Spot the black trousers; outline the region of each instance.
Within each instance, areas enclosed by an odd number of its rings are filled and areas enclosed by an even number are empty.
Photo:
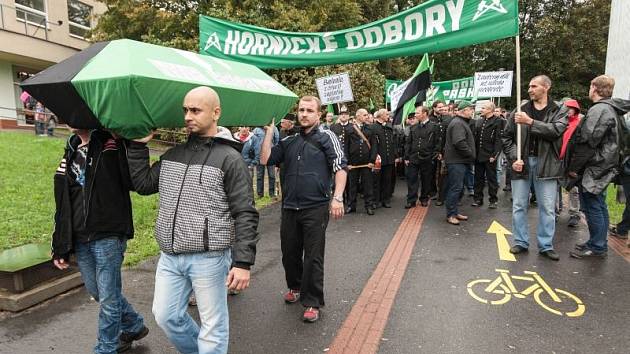
[[[349,187],[350,190],[348,198],[348,207],[352,208],[356,208],[357,200],[357,194],[360,185],[362,188],[362,192],[364,200],[364,204],[366,208],[371,207],[373,196],[372,183],[373,176],[370,168],[365,167],[363,168],[358,168],[350,170]]]
[[[497,197],[498,183],[496,169],[496,161],[492,163],[487,161],[483,162],[475,162],[474,191],[474,200],[483,203],[484,195],[483,190],[487,182],[489,199],[490,203],[497,202],[498,198]]]
[[[418,190],[421,184],[420,202],[426,202],[429,198],[429,194],[434,190],[434,165],[431,159],[421,160],[419,164],[410,163],[407,167],[407,184],[408,188],[407,199],[407,203],[414,204],[418,199]]]
[[[288,289],[301,290],[301,304],[306,307],[319,307],[324,306],[324,270],[325,234],[329,219],[329,206],[327,204],[320,207],[300,210],[283,209],[280,229],[281,237],[282,262],[284,269]]]
[[[394,175],[394,164],[390,164],[388,165],[382,165],[380,171],[374,173],[374,204],[378,206],[382,203],[387,203],[391,202],[391,196],[392,198],[394,183],[393,185]]]
[[[436,182],[438,197],[437,201],[444,202],[448,191],[447,188],[447,172],[445,163],[442,161],[437,161],[436,166]]]

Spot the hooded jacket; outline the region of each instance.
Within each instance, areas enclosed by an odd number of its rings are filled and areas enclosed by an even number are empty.
[[[521,134],[521,158],[524,162],[524,169],[520,172],[512,171],[512,179],[524,179],[528,178],[529,172],[528,160],[529,142],[532,135],[538,138],[538,179],[559,179],[563,177],[564,173],[563,163],[559,158],[562,142],[562,136],[568,124],[568,108],[564,106],[559,106],[548,96],[548,107],[544,119],[540,121],[535,120],[531,126],[526,125],[522,125]],[[517,139],[516,135],[517,129],[514,119],[515,111],[512,111],[509,116],[502,137],[504,153],[509,161],[509,167],[516,161],[517,155]],[[521,106],[522,111],[532,117],[533,105],[532,101],[528,101]]]
[[[85,209],[80,215],[84,216],[83,227],[85,241],[91,241],[106,237],[110,237],[114,234],[131,239],[134,233],[131,203],[129,192],[132,188],[126,157],[126,150],[122,141],[114,138],[110,133],[104,131],[97,130],[90,132],[90,142],[88,146],[85,183],[85,188],[83,194]],[[80,136],[73,135],[68,139],[65,149],[64,156],[54,176],[54,191],[56,210],[54,218],[55,223],[52,238],[52,251],[54,259],[65,258],[73,251],[73,242],[77,241],[77,235],[73,235],[73,217],[77,217],[73,211],[70,193],[70,177],[68,176],[69,164],[75,151],[81,143]]]
[[[621,131],[624,127],[620,126],[621,121],[620,116],[630,111],[630,100],[607,98],[594,103],[580,123],[575,133],[573,152],[570,155],[568,170],[577,173],[581,179],[580,183],[585,190],[594,194],[600,194],[620,171],[620,147],[619,140],[625,136]]]
[[[240,154],[242,144],[234,140],[227,128],[219,127],[216,135],[212,137],[202,137],[191,134],[187,142],[173,147],[162,155],[159,161],[149,167],[149,152],[146,144],[131,142],[128,151],[128,156],[131,179],[138,194],[146,195],[160,192],[159,209],[155,230],[155,236],[162,252],[170,254],[195,253],[223,250],[232,247],[233,266],[246,269],[255,263],[256,244],[259,238],[257,228],[259,215],[254,206],[253,190],[248,169]]]

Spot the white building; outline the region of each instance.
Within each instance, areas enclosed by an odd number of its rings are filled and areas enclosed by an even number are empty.
[[[63,60],[90,45],[82,36],[95,25],[96,15],[104,13],[106,9],[105,5],[95,0],[0,0],[0,128],[24,124],[23,105],[19,98],[21,91],[19,83],[29,76]]]
[[[630,1],[626,0],[612,0],[606,64],[605,73],[615,79],[615,87],[613,96],[621,98],[630,99],[630,40],[628,36],[630,32]]]

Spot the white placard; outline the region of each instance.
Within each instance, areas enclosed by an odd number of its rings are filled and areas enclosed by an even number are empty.
[[[477,97],[511,97],[513,75],[513,71],[497,71],[493,72],[475,72],[474,86]]]
[[[348,73],[342,73],[316,79],[316,83],[320,100],[323,105],[346,102],[350,102],[354,100]]]

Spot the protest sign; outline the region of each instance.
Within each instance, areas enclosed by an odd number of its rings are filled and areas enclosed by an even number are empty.
[[[319,96],[323,105],[354,101],[350,80],[348,73],[342,73],[316,79],[316,83]]]

